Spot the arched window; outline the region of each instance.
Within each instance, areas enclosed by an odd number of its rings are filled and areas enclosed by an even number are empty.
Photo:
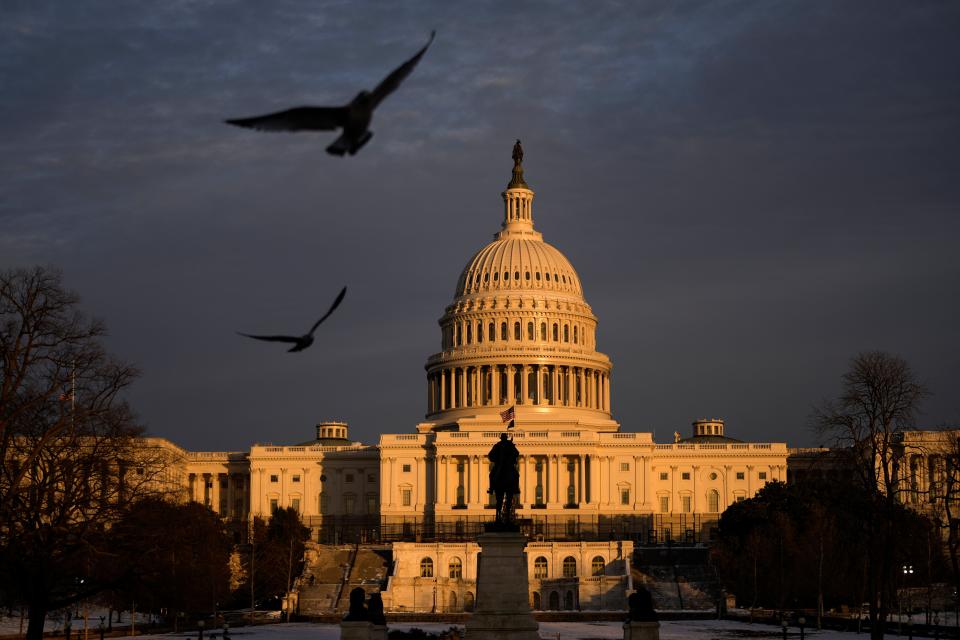
[[[549,272],[545,272],[545,277],[546,281],[550,281],[550,274]]]
[[[534,323],[532,322],[528,322],[527,327],[527,339],[532,341],[533,339],[534,341]]]
[[[555,591],[551,591],[549,598],[549,609],[554,610],[559,610],[559,594]]]
[[[568,590],[565,595],[564,602],[564,608],[567,610],[573,610],[574,606],[574,595],[572,591]]]
[[[508,281],[509,279],[509,272],[505,271],[503,275],[503,279],[504,281]]]
[[[483,327],[482,322],[478,322],[477,325],[476,332],[477,342],[479,343],[483,342]]]
[[[487,273],[484,273],[484,283],[490,282],[489,281],[489,272],[485,272]]]
[[[475,598],[473,592],[467,591],[464,595],[464,610],[468,612],[473,611],[475,602]]]
[[[488,328],[488,338],[491,342],[495,341],[496,337],[496,332],[495,323],[491,322]]]
[[[520,278],[520,272],[515,270],[514,277],[515,280],[519,280]]]
[[[455,327],[455,342],[456,346],[460,346],[462,343],[462,333],[461,328],[458,323]]]
[[[708,511],[712,513],[718,513],[720,509],[719,508],[719,494],[716,490],[712,489],[707,493],[708,507]]]
[[[576,559],[572,556],[567,556],[563,561],[563,578],[573,578],[577,576]]]
[[[564,337],[564,342],[569,342],[570,335],[569,334],[569,325],[564,325],[563,329]]]
[[[540,326],[540,337],[541,341],[546,341],[547,339],[547,326],[545,322],[542,322]]]
[[[449,577],[452,578],[458,579],[462,578],[462,561],[457,557],[455,557],[450,560],[449,565]]]
[[[471,344],[472,342],[472,324],[467,324],[466,329],[466,344]],[[576,337],[576,333],[575,331],[575,335]]]
[[[534,566],[534,578],[539,579],[546,579],[548,576],[548,562],[546,558],[542,556],[540,556],[535,559]]]
[[[534,592],[532,599],[532,609],[536,610],[540,610],[542,605],[541,602],[541,596],[539,592]]]
[[[420,562],[420,577],[427,578],[433,578],[433,562],[432,558],[428,557],[423,557]]]
[[[529,271],[528,271],[526,272],[525,273],[525,277],[526,281],[530,281],[531,275]]]
[[[591,565],[592,575],[595,576],[600,576],[604,575],[605,571],[605,559],[601,556],[595,556],[592,561]]]
[[[521,338],[521,326],[520,322],[515,322],[514,325],[514,339],[516,340],[520,340]]]
[[[451,591],[449,595],[448,606],[449,611],[458,611],[458,599],[456,591]]]
[[[573,341],[575,344],[578,343],[578,327],[575,325],[573,329]],[[468,334],[468,342],[469,340],[469,332]]]
[[[538,271],[535,276],[537,281],[540,281],[541,279],[541,273]]]
[[[552,340],[556,342],[557,341],[559,341],[558,324],[554,323],[553,325],[552,334]]]
[[[496,282],[499,280],[499,272],[495,272],[493,275],[493,279],[495,283]]]
[[[508,338],[507,322],[502,322],[501,325],[501,340],[506,341]]]

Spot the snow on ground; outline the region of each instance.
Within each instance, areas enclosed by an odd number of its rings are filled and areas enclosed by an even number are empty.
[[[780,640],[783,634],[779,626],[724,620],[669,620],[661,622],[660,633],[661,640]],[[286,624],[271,624],[231,629],[229,638],[237,640],[340,640],[339,626],[332,624],[310,623],[290,623]],[[546,640],[620,640],[623,636],[622,622],[541,622],[539,626],[540,637]],[[868,638],[865,634],[827,630],[819,631],[807,628],[806,635],[812,640],[853,640]],[[449,623],[409,622],[390,624],[388,629],[405,630],[418,628],[430,633],[438,633],[456,625]],[[137,640],[197,640],[197,633],[140,635]],[[0,635],[15,635],[19,633],[19,617],[10,618],[2,617],[0,621]],[[90,640],[95,640],[98,618],[91,614],[89,620]],[[204,640],[222,640],[219,628],[205,633]],[[62,630],[62,620],[47,620],[48,630]],[[799,640],[799,630],[792,626],[789,630],[789,640]],[[82,631],[82,620],[73,620],[73,632]],[[129,623],[129,613],[123,613],[123,623]],[[923,616],[917,615],[914,621],[921,622]],[[138,614],[138,625],[145,622]]]

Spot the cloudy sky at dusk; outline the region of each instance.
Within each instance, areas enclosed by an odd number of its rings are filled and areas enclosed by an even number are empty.
[[[954,1],[514,3],[424,3],[172,1],[151,2],[3,0],[0,11],[0,268],[56,264],[87,310],[108,322],[110,350],[144,371],[129,397],[150,432],[197,449],[244,449],[254,442],[306,441],[321,418],[347,420],[353,437],[372,443],[380,433],[409,432],[425,413],[425,360],[440,347],[439,319],[467,260],[498,231],[513,141],[522,138],[537,230],[573,262],[599,323],[598,346],[613,359],[612,410],[626,431],[652,431],[663,441],[701,415],[723,417],[735,438],[819,444],[807,425],[811,405],[835,393],[850,357],[864,349],[885,349],[907,359],[934,394],[925,404],[924,425],[960,422],[960,4]],[[437,39],[412,76],[380,106],[373,123],[374,138],[357,156],[340,159],[323,152],[334,134],[272,135],[228,127],[220,121],[302,104],[343,104],[421,47],[434,27]],[[350,288],[343,306],[318,332],[315,347],[297,355],[233,332],[304,332],[345,284]]]

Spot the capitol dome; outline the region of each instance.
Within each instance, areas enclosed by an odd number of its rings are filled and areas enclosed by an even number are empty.
[[[502,195],[505,215],[499,232],[468,261],[458,280],[453,300],[440,320],[442,350],[429,358],[426,366],[428,382],[428,410],[424,429],[457,427],[463,429],[473,421],[489,430],[491,421],[500,422],[500,412],[514,406],[518,421],[537,422],[537,428],[569,428],[574,425],[614,432],[620,426],[611,419],[609,382],[612,365],[609,358],[595,349],[597,319],[584,298],[580,279],[569,260],[534,229],[532,209],[534,194],[524,180],[522,163],[523,153],[519,140],[514,148],[513,177]]]

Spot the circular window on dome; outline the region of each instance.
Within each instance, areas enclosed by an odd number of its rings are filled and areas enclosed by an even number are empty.
[[[520,278],[520,272],[515,270],[514,277],[515,280],[519,280]]]
[[[710,477],[710,480],[716,480],[717,478],[717,474],[715,473],[711,473],[709,477]]]
[[[528,282],[531,278],[531,275],[529,271],[525,273],[525,278]]]

